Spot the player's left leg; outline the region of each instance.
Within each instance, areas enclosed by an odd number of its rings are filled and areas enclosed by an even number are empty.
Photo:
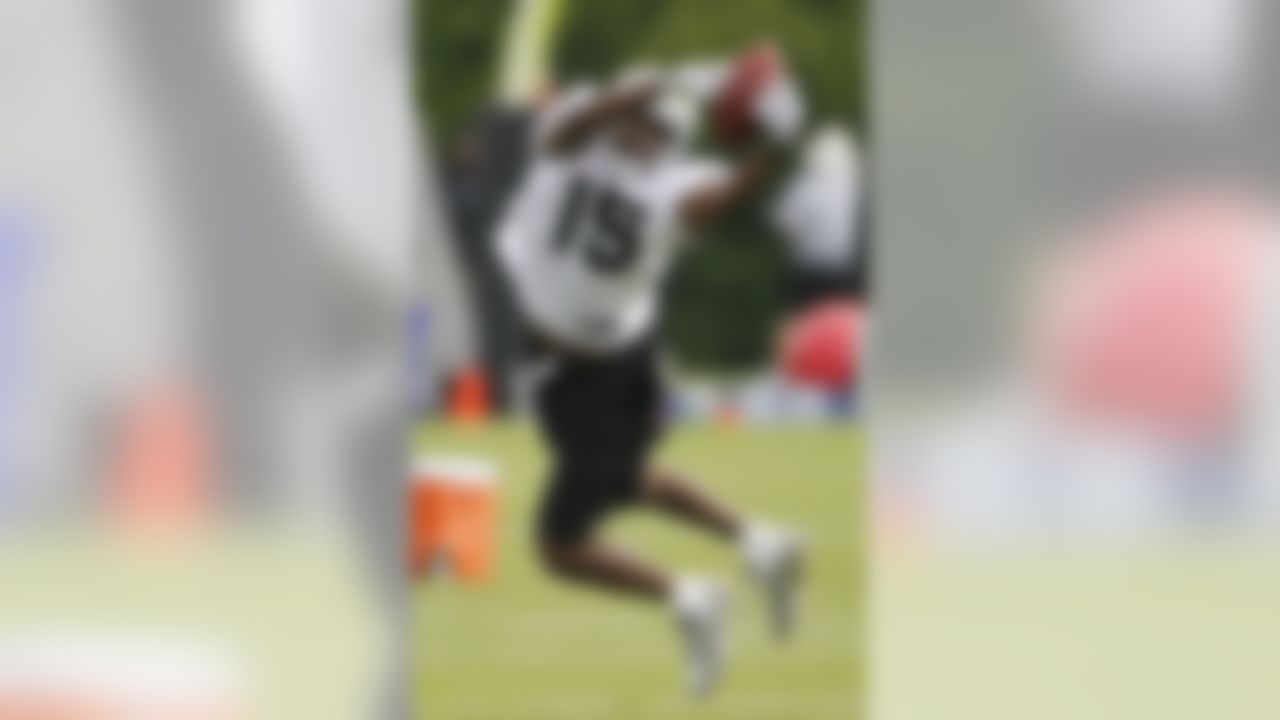
[[[652,601],[662,601],[671,595],[674,581],[667,573],[622,549],[593,538],[568,541],[543,538],[539,544],[539,552],[544,565],[550,572],[563,579],[581,583],[616,594]]]
[[[648,470],[642,481],[641,499],[648,504],[700,527],[726,540],[735,541],[741,536],[746,525],[745,521],[729,507],[690,479],[670,470],[657,468]]]

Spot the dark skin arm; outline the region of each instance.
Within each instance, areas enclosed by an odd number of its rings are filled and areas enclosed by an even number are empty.
[[[554,155],[563,155],[573,153],[594,138],[599,131],[618,118],[643,108],[656,91],[656,85],[648,82],[642,86],[604,94],[564,121],[547,138],[546,150]]]
[[[783,164],[783,154],[780,148],[761,143],[748,151],[729,178],[722,182],[709,185],[691,194],[685,201],[681,211],[685,227],[694,232],[699,232],[710,228],[731,212],[759,194],[767,187]]]

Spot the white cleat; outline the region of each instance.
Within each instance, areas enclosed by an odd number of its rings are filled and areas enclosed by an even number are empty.
[[[715,689],[721,676],[725,660],[727,640],[728,593],[720,584],[704,579],[682,579],[677,582],[671,601],[678,628],[685,644],[688,667],[688,684],[691,695],[697,698],[705,698]]]
[[[768,609],[770,625],[775,638],[780,642],[788,639],[793,633],[799,609],[798,596],[803,577],[804,555],[804,544],[796,534],[782,529],[765,526],[751,526],[745,533],[742,540],[742,550],[749,576],[760,589]]]

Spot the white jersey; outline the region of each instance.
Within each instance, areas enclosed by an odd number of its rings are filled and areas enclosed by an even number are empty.
[[[615,352],[646,336],[657,318],[663,282],[680,248],[683,232],[680,210],[689,193],[723,176],[725,168],[717,162],[670,153],[643,165],[623,155],[606,139],[600,139],[565,157],[538,152],[498,230],[497,245],[501,262],[510,278],[523,313],[535,327],[568,344],[596,352]],[[547,112],[535,133],[535,147],[541,148],[549,128],[570,109],[590,99],[590,90],[577,90]]]

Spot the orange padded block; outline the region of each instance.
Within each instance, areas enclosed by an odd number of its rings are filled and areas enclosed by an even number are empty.
[[[453,456],[426,456],[415,461],[410,487],[410,567],[414,574],[420,576],[437,569],[445,569],[464,583],[479,584],[491,579],[495,569],[500,495],[498,472],[493,464],[481,458]]]

